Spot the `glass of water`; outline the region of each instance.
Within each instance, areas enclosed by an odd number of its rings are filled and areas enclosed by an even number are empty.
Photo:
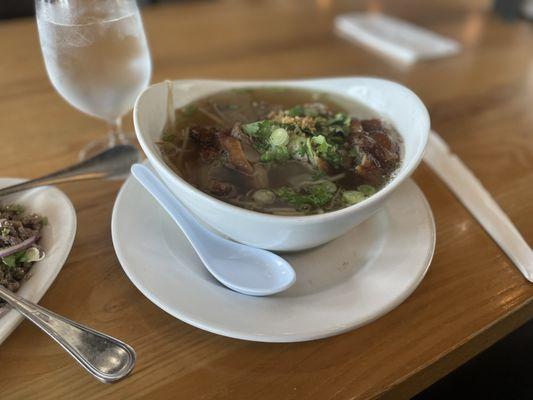
[[[151,72],[151,60],[139,11],[135,0],[36,0],[37,23],[42,51],[48,75],[57,92],[74,107],[85,113],[107,121],[109,128],[108,138],[90,143],[81,151],[80,158],[84,159],[118,143],[128,142],[121,128],[121,117],[132,108],[136,97],[149,83]]]

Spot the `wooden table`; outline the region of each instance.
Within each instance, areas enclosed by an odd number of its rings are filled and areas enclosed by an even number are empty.
[[[104,385],[93,380],[50,340],[26,321],[0,347],[2,398],[24,399],[95,398],[272,399],[326,399],[409,398],[533,316],[533,287],[515,269],[507,258],[425,164],[413,175],[431,203],[436,221],[438,239],[435,256],[428,274],[414,294],[393,312],[362,328],[333,338],[297,344],[262,344],[230,339],[198,330],[169,316],[146,299],[128,280],[115,257],[110,235],[110,214],[120,183],[98,182],[64,186],[77,209],[79,226],[74,247],[66,265],[41,302],[45,307],[127,341],[138,351],[138,363],[132,375],[118,384]],[[345,75],[374,75],[400,81],[418,93],[429,108],[434,126],[490,191],[530,244],[533,240],[533,51],[533,26],[525,22],[505,23],[488,12],[486,2],[460,1],[338,1],[324,0],[292,2],[280,1],[227,1],[165,5],[143,11],[154,62],[153,82],[168,78],[205,77],[232,78],[286,78]],[[23,20],[0,24],[0,119],[2,176],[34,177],[76,161],[79,148],[103,134],[103,124],[74,110],[55,93],[45,74],[33,20]],[[405,70],[333,35],[332,16],[352,9],[380,9],[458,39],[465,47],[459,56],[419,64]]]

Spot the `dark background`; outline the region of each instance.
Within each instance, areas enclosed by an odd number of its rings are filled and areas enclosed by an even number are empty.
[[[34,0],[0,0],[0,19],[4,19],[15,18],[19,17],[30,16],[34,14]],[[143,5],[152,3],[160,3],[168,1],[184,1],[182,0],[137,0],[138,5]]]

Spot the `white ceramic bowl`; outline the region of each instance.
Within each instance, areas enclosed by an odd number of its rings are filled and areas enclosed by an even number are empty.
[[[310,248],[327,242],[343,234],[372,215],[381,207],[391,194],[414,170],[421,160],[427,142],[430,125],[428,112],[421,100],[410,90],[394,82],[373,78],[346,77],[323,79],[287,81],[226,81],[204,80],[175,80],[173,93],[175,106],[180,107],[209,94],[230,88],[276,86],[301,88],[322,91],[347,97],[365,105],[391,123],[403,137],[404,151],[402,164],[394,178],[381,190],[374,195],[358,204],[328,213],[306,216],[278,216],[251,211],[228,204],[204,193],[188,183],[172,171],[163,160],[155,143],[159,140],[166,121],[167,99],[167,85],[163,82],[149,87],[138,97],[134,110],[134,120],[136,135],[152,166],[176,196],[201,220],[211,227],[237,241],[250,245],[271,250],[292,251]]]

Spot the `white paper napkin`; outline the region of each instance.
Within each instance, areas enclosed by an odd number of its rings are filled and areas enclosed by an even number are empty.
[[[353,13],[336,16],[334,23],[335,29],[340,36],[352,41],[355,41],[373,50],[407,64],[411,64],[421,59],[431,59],[457,54],[462,49],[458,42],[415,25],[392,17],[377,13]]]
[[[424,160],[430,167],[446,184],[450,189],[476,219],[485,230],[508,256],[517,268],[529,281],[533,282],[533,251],[509,218],[478,179],[458,157],[450,151],[449,147],[437,133],[432,131],[425,151]]]

